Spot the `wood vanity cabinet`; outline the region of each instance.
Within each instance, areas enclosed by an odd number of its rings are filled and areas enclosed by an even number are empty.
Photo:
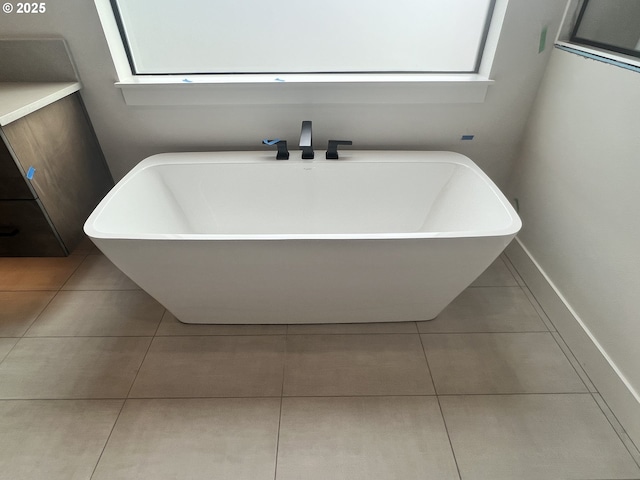
[[[0,158],[0,256],[65,256],[72,252],[84,236],[82,228],[86,219],[98,203],[114,184],[78,93],[73,93],[1,127]],[[33,172],[32,179],[27,178],[30,168]]]

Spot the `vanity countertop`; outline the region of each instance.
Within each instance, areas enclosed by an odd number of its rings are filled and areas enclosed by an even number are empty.
[[[0,82],[0,126],[4,126],[37,110],[80,90],[81,87],[79,82]]]

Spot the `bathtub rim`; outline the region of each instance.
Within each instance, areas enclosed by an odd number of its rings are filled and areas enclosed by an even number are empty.
[[[349,150],[342,153],[340,160],[312,159],[314,160],[290,159],[285,161],[276,159],[272,151],[229,151],[175,152],[161,153],[150,156],[141,161],[118,182],[97,205],[84,224],[84,232],[91,238],[122,240],[139,240],[248,241],[255,240],[264,241],[307,240],[350,240],[456,238],[497,237],[515,236],[522,227],[522,222],[518,214],[503,193],[479,166],[468,157],[460,153],[447,151],[387,150]],[[264,162],[279,164],[283,163],[305,165],[322,164],[326,162],[371,163],[445,163],[461,165],[473,171],[491,191],[510,219],[509,224],[501,228],[486,230],[468,230],[420,232],[332,233],[307,233],[223,234],[201,233],[115,233],[98,230],[94,227],[96,220],[122,188],[144,170],[163,165],[222,164],[256,164]],[[400,158],[388,159],[395,154]],[[363,156],[366,158],[352,158],[355,156]]]

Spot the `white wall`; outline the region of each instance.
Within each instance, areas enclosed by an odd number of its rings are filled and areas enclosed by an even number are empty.
[[[47,2],[46,14],[0,14],[0,35],[5,37],[62,35],[68,42],[84,87],[82,94],[112,172],[116,181],[143,158],[157,152],[238,149],[261,149],[260,140],[267,137],[285,138],[294,144],[299,134],[301,120],[314,120],[314,142],[320,151],[328,138],[338,136],[353,140],[355,148],[445,149],[461,152],[476,160],[498,184],[504,184],[548,58],[549,49],[538,55],[539,36],[543,25],[549,25],[549,40],[557,29],[565,0],[511,0],[492,74],[497,83],[490,88],[485,103],[464,105],[394,105],[258,106],[134,107],[125,105],[121,92],[112,85],[117,80],[115,71],[93,1],[57,0]],[[475,134],[475,140],[463,142],[459,139],[464,134]]]
[[[554,50],[529,122],[520,154],[508,189],[509,195],[518,198],[524,226],[519,239],[585,325],[636,396],[640,389],[640,311],[638,300],[640,289],[640,116],[640,74],[559,50]],[[628,418],[636,440],[640,442],[640,406],[635,402],[635,411],[616,412]],[[595,387],[605,388],[594,378]]]

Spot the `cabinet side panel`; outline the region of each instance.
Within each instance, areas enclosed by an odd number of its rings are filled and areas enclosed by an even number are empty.
[[[101,151],[85,112],[78,94],[73,94],[5,126],[4,133],[24,171],[36,168],[31,183],[58,233],[68,250],[72,251],[84,236],[82,229],[83,223],[100,200],[106,194],[113,184]]]

